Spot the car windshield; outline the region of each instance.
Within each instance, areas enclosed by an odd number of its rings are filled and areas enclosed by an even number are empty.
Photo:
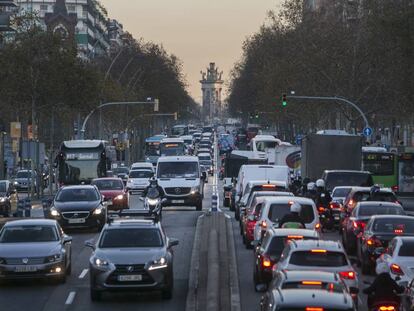
[[[287,281],[283,283],[282,288],[283,289],[302,289],[319,290],[323,290],[331,292],[340,293],[344,293],[342,292],[346,289],[345,288],[344,284],[338,283],[323,282],[316,280],[312,281],[311,280],[307,281]]]
[[[158,164],[157,175],[158,178],[198,178],[199,176],[198,162],[161,162]]]
[[[290,207],[291,205],[287,203],[279,203],[275,204],[272,204],[269,209],[268,217],[271,221],[275,223],[279,223],[285,215],[290,213]],[[311,223],[314,219],[314,212],[313,207],[314,206],[310,205],[301,204],[301,210],[300,215],[304,223]]]
[[[268,149],[273,149],[277,146],[277,142],[273,141],[258,141],[260,142],[256,142],[256,148],[258,151],[265,152],[267,148]]]
[[[211,160],[211,156],[209,155],[204,155],[202,156],[198,156],[199,160],[207,160],[207,161]]]
[[[121,168],[117,168],[113,169],[114,174],[128,174],[129,170],[127,167],[123,167]]]
[[[92,184],[96,185],[99,190],[123,190],[123,182],[120,180],[96,180],[92,182]]]
[[[200,163],[201,165],[206,166],[211,166],[212,165],[212,161],[210,160],[201,160]]]
[[[359,207],[358,211],[358,215],[361,216],[383,215],[404,215],[404,211],[403,211],[402,207],[395,205],[382,206],[380,205],[363,205]]]
[[[338,252],[325,251],[323,252],[318,250],[318,252],[310,251],[297,251],[291,254],[289,263],[294,265],[303,266],[326,267],[336,267],[349,265],[346,259],[345,254]]]
[[[139,248],[158,247],[162,247],[163,243],[161,235],[159,229],[136,228],[132,228],[128,229],[124,228],[122,229],[112,229],[104,231],[100,240],[99,247],[102,248]]]
[[[6,193],[7,191],[6,185],[7,186],[6,182],[1,182],[0,185],[0,193]]]
[[[371,175],[367,173],[359,172],[332,172],[328,173],[325,181],[327,190],[332,190],[338,186],[354,186],[369,187],[373,185],[373,180]]]
[[[414,241],[403,241],[403,243],[400,248],[398,255],[404,257],[413,257],[414,255]]]
[[[398,218],[383,218],[381,219],[376,219],[373,225],[372,231],[377,233],[396,234],[396,235],[403,234],[414,234],[414,219]]]
[[[31,178],[31,173],[27,171],[21,171],[17,173],[16,178]]]
[[[59,202],[69,202],[90,201],[97,201],[99,200],[99,196],[97,192],[93,189],[83,189],[79,188],[65,189],[63,188],[57,195],[55,200]]]
[[[349,193],[351,189],[351,187],[349,188],[337,188],[333,191],[332,196],[333,197],[346,197]]]
[[[5,227],[2,231],[0,237],[0,243],[24,243],[47,242],[58,241],[58,236],[55,227],[51,226],[47,226],[37,225],[32,226],[26,225],[28,226],[15,226]]]
[[[129,172],[129,178],[150,178],[155,174],[150,170],[138,170],[134,171],[134,170]]]

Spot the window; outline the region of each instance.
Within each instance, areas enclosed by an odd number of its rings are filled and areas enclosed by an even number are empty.
[[[356,186],[369,187],[373,185],[373,180],[371,174],[360,172],[331,172],[326,175],[325,181],[327,190],[331,190],[338,186]]]
[[[0,243],[27,243],[34,242],[32,243],[41,242],[49,242],[58,240],[58,236],[55,227],[51,226],[35,226],[12,226],[4,228],[1,234],[0,239]]]
[[[123,190],[123,182],[120,180],[97,180],[92,183],[92,184],[96,185],[99,190]]]
[[[373,226],[372,230],[376,233],[383,233],[404,234],[413,234],[414,232],[414,220],[405,218],[400,219],[396,218],[384,218],[380,219],[377,219],[373,225]]]
[[[100,248],[126,248],[149,247],[162,247],[163,243],[161,235],[159,229],[153,229],[133,228],[131,229],[112,229],[104,231],[101,239],[99,244]]]
[[[295,251],[291,256],[290,260],[290,264],[301,266],[329,267],[336,267],[349,265],[346,259],[345,254],[338,252],[331,252],[331,251],[323,253],[322,252],[302,251]]]
[[[153,177],[154,173],[152,171],[148,170],[138,170],[134,171],[134,170],[129,172],[129,178],[149,178]]]
[[[290,204],[286,203],[279,203],[277,204],[272,204],[269,209],[268,217],[272,222],[276,223],[280,222],[285,215],[290,213]],[[307,205],[301,204],[301,210],[300,215],[304,222],[305,223],[311,223],[314,219],[314,213],[313,206],[311,205]]]
[[[398,256],[409,257],[413,257],[414,255],[414,241],[404,241],[401,247],[400,248]]]
[[[351,189],[352,188],[338,188],[333,192],[332,197],[346,197],[349,193]]]
[[[57,194],[56,201],[61,202],[70,202],[91,201],[97,201],[99,200],[99,196],[97,192],[93,189],[69,188],[66,189],[64,188]]]
[[[67,5],[67,8],[68,12],[75,12],[76,10],[76,6],[74,5]]]
[[[364,205],[359,207],[359,211],[358,212],[359,216],[363,216],[382,215],[404,215],[404,213],[401,207],[396,205],[384,206],[374,205],[370,206]]]
[[[363,164],[364,170],[368,171],[375,175],[389,176],[394,174],[394,163],[395,155],[391,154],[371,153],[363,153]]]
[[[158,171],[157,169],[158,178],[199,178],[199,170],[197,162],[162,162],[158,164]]]
[[[48,11],[48,5],[46,4],[40,4],[40,10],[43,11]]]

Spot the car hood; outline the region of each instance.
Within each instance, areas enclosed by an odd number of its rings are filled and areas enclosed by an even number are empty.
[[[164,188],[169,187],[194,187],[199,185],[199,179],[197,178],[162,178],[158,179],[158,184],[162,187]]]
[[[61,247],[59,241],[54,242],[50,242],[28,243],[0,243],[0,258],[9,258],[32,257],[44,257],[52,255],[59,253]]]
[[[97,257],[108,261],[114,264],[125,264],[123,265],[132,264],[145,264],[148,262],[156,260],[167,254],[165,248],[119,248],[113,249],[99,249],[95,251],[95,257]]]
[[[124,191],[122,190],[103,190],[99,192],[101,193],[101,194],[105,196],[105,198],[112,198],[118,196],[116,195],[124,194]]]
[[[54,201],[54,206],[57,210],[62,211],[89,211],[99,206],[100,202],[101,201],[90,201],[70,202],[60,202]]]

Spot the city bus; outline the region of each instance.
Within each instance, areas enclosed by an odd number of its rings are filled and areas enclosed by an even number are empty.
[[[166,136],[161,134],[160,135],[156,135],[148,138],[145,140],[145,161],[151,163],[155,166],[157,163],[158,159],[160,156],[160,143]]]
[[[59,153],[57,155],[55,164],[58,174],[58,181],[60,185],[74,185],[84,183],[89,184],[93,179],[107,176],[107,171],[111,169],[111,159],[109,149],[108,151],[109,146],[106,141],[98,140],[73,140],[69,141],[65,141],[61,144]]]
[[[186,148],[185,145],[184,140],[180,138],[164,138],[160,143],[160,156],[180,156],[185,155]]]
[[[363,157],[362,164],[362,168],[363,170],[371,172],[372,174],[374,184],[378,184],[382,187],[386,187],[390,188],[394,191],[398,191],[398,158],[396,154],[391,152],[387,152],[386,148],[378,147],[363,147],[362,150]]]

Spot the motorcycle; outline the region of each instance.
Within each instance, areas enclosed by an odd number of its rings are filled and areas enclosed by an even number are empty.
[[[331,230],[335,229],[334,228],[334,217],[333,217],[331,209],[329,207],[319,206],[318,209],[320,221],[322,229]]]
[[[392,301],[380,301],[372,304],[369,310],[370,311],[396,311],[400,310],[400,305],[398,302]]]

